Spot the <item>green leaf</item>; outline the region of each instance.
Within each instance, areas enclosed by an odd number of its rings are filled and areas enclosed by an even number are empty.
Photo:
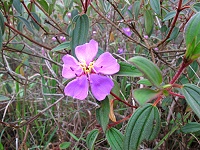
[[[64,149],[68,148],[71,144],[71,142],[64,142],[59,145],[60,149]]]
[[[22,6],[20,0],[13,0],[13,6],[19,14],[22,14]]]
[[[73,22],[75,27],[74,28],[72,32],[71,39],[72,37],[71,41],[71,45],[72,55],[75,56],[75,47],[82,44],[86,43],[88,34],[89,26],[89,20],[87,15],[85,14],[81,15],[78,15],[73,18],[72,22]]]
[[[155,98],[162,92],[160,91],[156,91],[151,89],[143,88],[141,89],[137,89],[133,90],[133,95],[134,97],[140,105],[144,105],[146,102]]]
[[[199,12],[200,10],[200,2],[196,2],[198,3],[194,3],[191,7],[191,9],[192,9],[197,12]]]
[[[186,45],[186,52],[185,56],[187,59],[191,59],[193,60],[199,57],[200,51],[200,25],[199,27],[200,21],[200,12],[197,13],[192,17],[191,18],[186,25],[184,34]],[[197,55],[195,56],[193,57],[193,55]],[[192,56],[193,58],[191,58]]]
[[[47,4],[46,0],[37,0],[37,1],[40,5],[45,11],[46,12],[48,13],[49,11],[48,12],[49,8],[48,3]]]
[[[145,10],[144,15],[145,29],[146,33],[150,38],[151,33],[152,35],[154,25],[154,21],[152,13],[150,10]]]
[[[147,79],[142,79],[138,81],[137,84],[143,84],[147,86],[152,86],[152,83]]]
[[[191,52],[190,56],[191,54],[191,59],[194,60],[196,60],[199,56],[200,58],[200,41],[194,48]]]
[[[94,145],[99,133],[99,130],[97,129],[92,130],[87,136],[86,141],[87,147],[90,149],[88,150],[93,150],[94,149]]]
[[[161,10],[160,5],[160,0],[150,0],[150,4],[152,8],[157,15],[160,15]]]
[[[20,16],[15,16],[18,18],[24,23],[28,30],[34,34],[34,32],[31,26],[29,21],[24,18]]]
[[[2,36],[4,33],[5,26],[4,21],[4,17],[0,11],[0,29],[2,32]]]
[[[170,11],[172,12],[168,12],[164,18],[163,21],[166,21],[171,19],[175,17],[176,13],[176,11]]]
[[[120,71],[115,75],[120,76],[126,76],[137,77],[141,77],[143,75],[136,67],[131,64],[124,62],[119,62],[120,66]]]
[[[70,134],[71,137],[77,141],[79,141],[79,138],[71,132],[70,131],[66,131]]]
[[[3,101],[10,100],[10,98],[3,95],[0,95],[0,101]]]
[[[0,27],[0,50],[2,49],[3,37],[2,39],[3,34],[2,36],[2,31]]]
[[[145,106],[139,108],[135,111],[130,119],[126,128],[124,142],[124,150],[137,150],[139,146],[143,140],[151,140],[155,139],[158,134],[160,130],[160,122],[161,122],[159,113],[158,108],[150,104],[146,104]]]
[[[124,150],[123,147],[123,141],[124,137],[122,133],[116,129],[114,128],[109,128],[111,129],[107,130],[106,134],[106,138],[111,147],[112,150]]]
[[[41,24],[41,20],[36,13],[32,12],[31,13],[32,15],[36,21],[40,24]],[[31,17],[31,21],[36,29],[39,31],[40,27]]]
[[[66,49],[69,50],[70,48],[70,43],[71,42],[67,41],[65,42],[64,42],[60,44],[51,50],[52,51],[54,52],[64,50],[62,49]]]
[[[106,98],[100,102],[100,108],[97,108],[96,111],[96,118],[98,122],[101,126],[104,132],[105,132],[109,121],[109,115],[110,109],[109,100],[106,96]]]
[[[196,74],[197,76],[196,72],[198,71],[199,67],[198,63],[195,61],[192,63],[191,63],[187,69],[188,76],[190,79],[194,77]]]
[[[191,122],[189,123],[188,123],[184,126],[181,128],[181,131],[185,133],[192,133],[199,132],[200,130],[200,123],[195,122]]]
[[[135,1],[134,4],[133,8],[134,10],[135,20],[139,19],[138,18],[138,17],[140,10],[140,1]]]
[[[132,65],[134,65],[144,74],[145,78],[146,78],[154,85],[159,88],[161,83],[162,83],[162,74],[160,70],[154,63],[149,60],[145,58],[140,56],[135,56],[137,57],[133,57],[128,60],[130,62],[134,64]]]
[[[195,85],[191,84],[187,84],[183,85],[182,89],[183,95],[184,95],[187,102],[196,115],[200,118],[200,99],[199,101],[200,95],[200,88]]]
[[[174,28],[168,40],[167,38],[167,41],[170,41],[174,39],[178,36],[179,32],[179,28],[178,27],[174,27]]]

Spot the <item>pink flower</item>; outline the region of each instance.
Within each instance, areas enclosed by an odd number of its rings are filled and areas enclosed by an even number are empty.
[[[119,48],[117,52],[119,54],[125,53],[123,52],[125,51],[121,48]]]
[[[71,13],[69,11],[67,14],[68,18],[71,18]]]
[[[157,46],[156,48],[154,48],[155,51],[159,51],[158,50]]]
[[[56,37],[52,37],[52,41],[56,41],[57,40]]]
[[[97,60],[93,60],[97,54],[98,50],[98,43],[94,40],[90,40],[90,42],[76,47],[75,52],[77,58],[76,60],[73,56],[66,54],[62,59],[64,63],[63,65],[62,76],[65,78],[70,79],[75,78],[74,80],[70,81],[67,85],[64,90],[65,95],[68,96],[82,100],[86,98],[88,94],[89,86],[90,86],[91,91],[95,98],[100,101],[104,99],[110,92],[114,85],[114,84],[111,78],[109,78],[109,75],[112,75],[118,72],[120,67],[115,58],[108,52],[101,54]]]
[[[66,37],[62,36],[60,36],[60,40],[63,41],[67,40],[66,39]]]
[[[122,28],[123,32],[128,36],[130,37],[132,33],[130,29],[131,28]]]
[[[144,35],[144,38],[147,39],[149,38],[148,35]]]

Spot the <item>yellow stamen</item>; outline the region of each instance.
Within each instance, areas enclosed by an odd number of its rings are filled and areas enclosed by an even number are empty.
[[[86,64],[86,61],[83,60],[81,64],[80,62],[80,66],[83,70],[85,74],[87,74],[91,73],[91,72],[94,67],[93,64],[94,66],[94,61],[89,63],[89,65]]]

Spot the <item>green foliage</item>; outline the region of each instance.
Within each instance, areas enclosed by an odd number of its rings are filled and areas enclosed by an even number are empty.
[[[143,140],[153,140],[158,134],[160,130],[160,124],[161,120],[160,119],[160,115],[158,110],[157,107],[153,106],[150,104],[146,104],[146,105],[137,109],[134,113],[130,119],[126,128],[125,136],[124,141],[124,149],[129,150],[137,150],[139,146]]]
[[[184,85],[183,85],[182,89],[183,95],[184,95],[187,102],[190,106],[196,115],[200,118],[200,103],[199,99],[200,95],[200,88],[195,85],[191,84],[186,84]]]
[[[70,43],[71,42],[68,41],[64,42],[60,44],[51,50],[52,51],[54,52],[63,50],[64,49],[69,50],[70,48]]]
[[[110,109],[109,100],[107,97],[102,101],[100,103],[100,108],[97,108],[96,111],[96,118],[98,122],[101,126],[104,132],[106,131],[109,120],[109,115]]]
[[[158,96],[160,93],[161,95],[161,91],[156,91],[151,89],[143,88],[141,89],[137,89],[133,90],[133,95],[134,97],[140,105],[144,105],[147,101],[152,100]]]
[[[162,83],[162,75],[160,70],[154,63],[147,59],[143,57],[137,56],[135,57],[133,57],[129,59],[129,62],[133,63],[133,65],[135,65],[144,75],[152,84],[159,88],[161,83]]]
[[[190,122],[188,123],[181,128],[181,130],[182,132],[187,134],[188,133],[192,133],[199,132],[200,130],[200,123],[194,122]]]
[[[124,62],[119,62],[120,66],[120,71],[115,75],[120,76],[127,76],[138,77],[142,76],[142,74],[136,67],[131,64]]]
[[[110,129],[106,131],[106,138],[108,141],[108,142],[113,150],[123,150],[123,141],[124,137],[122,133],[116,129],[114,128],[110,128]]]
[[[151,11],[149,10],[145,10],[144,13],[145,28],[146,34],[149,36],[152,34],[154,25],[154,19]]]
[[[177,147],[181,149],[199,149],[199,120],[196,118],[200,116],[199,99],[199,77],[200,35],[199,18],[200,3],[196,1],[190,1],[186,0],[170,2],[165,0],[137,0],[133,1],[129,0],[111,1],[99,0],[98,2],[85,0],[65,0],[37,0],[33,1],[9,0],[3,0],[0,7],[0,110],[1,121],[0,126],[0,149],[49,149],[96,149],[131,150],[140,148],[147,149],[173,149]],[[100,102],[96,101],[90,92],[83,102],[64,95],[64,87],[72,80],[62,78],[62,57],[67,54],[74,55],[76,46],[83,44],[94,38],[98,42],[99,48],[95,61],[103,52],[110,52],[120,64],[120,71],[111,77],[114,83],[112,93],[104,100]],[[131,29],[132,37],[124,36],[121,32],[124,27]],[[18,142],[12,138],[18,136]],[[123,49],[122,53],[117,49]],[[56,36],[56,40],[51,38]]]
[[[152,8],[157,15],[160,15],[161,11],[160,5],[160,1],[158,0],[150,0],[150,4]]]
[[[88,150],[93,150],[94,149],[94,145],[96,140],[99,133],[99,130],[97,129],[92,130],[87,136],[86,141],[87,147],[90,149]]]
[[[71,43],[72,55],[75,56],[75,47],[79,45],[83,44],[87,42],[87,38],[89,27],[89,20],[87,15],[85,14],[81,15],[78,15],[74,17],[72,21],[73,23],[74,28],[71,34]]]
[[[187,49],[186,53],[185,54],[186,59],[187,59],[191,60],[190,59],[194,60],[198,58],[200,55],[200,29],[199,25],[200,21],[200,13],[196,13],[188,22],[186,26],[184,34],[185,34],[186,49]]]

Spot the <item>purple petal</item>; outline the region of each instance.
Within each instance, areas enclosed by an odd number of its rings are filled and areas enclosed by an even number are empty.
[[[67,85],[64,90],[64,92],[66,96],[70,96],[74,98],[76,98],[80,100],[84,100],[87,97],[88,93],[89,84],[88,83],[87,77],[88,76],[84,75],[80,77],[78,77],[67,84]]]
[[[101,55],[100,56],[95,62],[94,65],[94,69],[97,73],[101,73],[106,75],[110,75],[114,74],[118,72],[120,68],[119,64],[118,64],[116,59],[108,52],[106,52]]]
[[[75,53],[77,57],[80,62],[86,61],[86,62],[88,66],[90,62],[92,62],[96,55],[98,51],[98,43],[94,40],[90,40],[90,42],[76,47],[75,49]]]
[[[130,29],[131,28],[122,28],[123,32],[128,36],[130,37],[132,33]]]
[[[79,63],[75,58],[70,55],[64,55],[62,59],[64,63],[63,66],[62,72],[62,76],[68,79],[73,78],[82,74],[83,71],[79,64]]]
[[[90,77],[90,84],[92,93],[96,99],[100,101],[104,99],[105,99],[106,96],[110,94],[110,92],[114,85],[113,81],[108,77],[107,76],[103,76],[96,74],[91,74]]]

